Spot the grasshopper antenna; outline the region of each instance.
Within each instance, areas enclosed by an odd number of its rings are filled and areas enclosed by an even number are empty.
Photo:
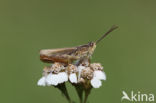
[[[113,25],[102,37],[95,42],[97,44],[98,43],[103,39],[111,32],[118,28],[118,26],[114,25]]]

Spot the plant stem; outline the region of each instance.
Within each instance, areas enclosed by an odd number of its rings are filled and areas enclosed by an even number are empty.
[[[92,88],[87,88],[89,89],[85,89],[85,94],[84,103],[87,103],[87,100]]]
[[[76,90],[79,97],[80,103],[83,103],[83,92],[84,90],[81,84],[77,84],[75,85],[74,85]]]
[[[58,88],[64,95],[68,101],[69,103],[73,103],[72,102],[69,96],[65,83],[63,83],[56,86],[56,88]]]

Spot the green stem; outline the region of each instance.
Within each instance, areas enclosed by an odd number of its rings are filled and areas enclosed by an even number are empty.
[[[87,88],[89,89],[85,89],[85,94],[84,103],[87,103],[87,100],[92,88]]]
[[[56,86],[55,87],[59,89],[63,94],[65,96],[69,103],[73,103],[72,102],[69,96],[65,83],[61,83],[63,84],[60,84]]]
[[[83,103],[83,93],[84,89],[81,84],[74,84],[76,85],[72,84],[74,85],[76,90],[79,97],[80,103]]]

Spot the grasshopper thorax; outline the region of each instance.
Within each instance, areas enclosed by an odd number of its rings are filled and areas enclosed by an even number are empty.
[[[92,55],[96,47],[96,43],[95,42],[91,42],[89,43],[84,45],[78,46],[76,51],[75,55],[80,57],[81,58],[87,57],[88,58]]]

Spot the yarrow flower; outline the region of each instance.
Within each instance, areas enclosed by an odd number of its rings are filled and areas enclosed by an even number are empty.
[[[85,94],[84,103],[86,103],[88,95],[89,95],[92,88],[100,88],[102,85],[102,80],[106,80],[106,76],[103,70],[103,68],[101,64],[99,63],[94,63],[90,64],[90,62],[86,60],[80,63],[72,64],[65,64],[57,62],[54,63],[50,66],[44,67],[42,75],[42,77],[38,80],[37,85],[40,86],[53,86],[59,89],[65,96],[69,102],[69,103],[73,103],[72,102],[68,94],[67,89],[65,85],[65,82],[70,82],[75,88],[77,92],[81,103],[83,102],[83,92],[85,92]]]
[[[67,74],[65,70],[64,72],[65,68],[64,65],[60,63],[57,62],[55,63],[50,67],[45,67],[43,71],[43,75],[41,79],[39,80],[37,84],[40,86],[47,86],[45,85],[50,86],[52,85],[57,86],[59,84],[63,83],[67,81],[68,81],[68,74]]]
[[[73,83],[77,83],[78,79],[77,81],[77,74],[78,70],[77,66],[73,65],[74,64],[69,64],[67,68],[68,73],[70,82]]]
[[[71,64],[65,65],[61,63],[57,62],[56,62],[50,66],[43,69],[43,75],[40,79],[37,84],[40,86],[52,86],[50,85],[57,86],[59,84],[61,84],[68,81],[73,84],[78,84],[80,83],[86,85],[89,81],[89,85],[90,85],[94,88],[98,88],[103,85],[102,84],[101,80],[106,80],[106,76],[104,72],[103,73],[103,68],[100,63],[94,63],[90,64],[85,61],[85,64],[84,62],[81,64],[77,65]]]

